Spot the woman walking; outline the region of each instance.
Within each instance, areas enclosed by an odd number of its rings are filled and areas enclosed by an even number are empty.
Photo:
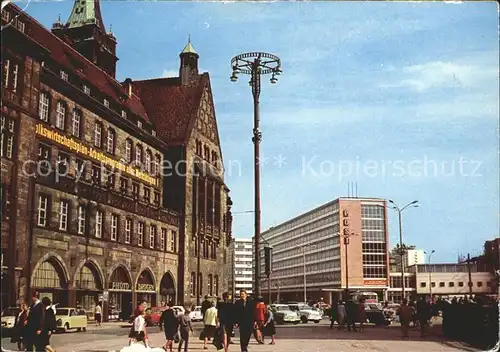
[[[28,312],[27,305],[23,302],[20,306],[20,313],[16,316],[14,326],[13,334],[11,338],[11,343],[17,343],[18,351],[24,351],[24,343],[25,327],[27,320]]]
[[[357,319],[359,323],[360,323],[359,328],[360,331],[364,331],[364,323],[366,322],[367,318],[366,312],[365,309],[365,300],[361,300],[359,304],[358,305],[358,314]]]
[[[173,343],[178,330],[179,325],[179,321],[173,309],[172,310],[173,302],[166,305],[166,310],[162,314],[160,321],[160,330],[164,329],[166,341],[164,348],[167,351],[173,352]]]
[[[266,320],[263,327],[263,334],[262,341],[264,341],[264,337],[266,336],[270,336],[271,340],[270,345],[275,345],[275,337],[276,331],[274,317],[272,311],[267,306]]]
[[[96,306],[95,308],[95,312],[94,316],[96,321],[97,326],[101,326],[102,318],[102,309],[100,301]]]
[[[55,352],[55,350],[50,344],[50,339],[52,335],[56,330],[56,322],[54,308],[51,303],[50,299],[47,297],[42,298],[42,303],[46,310],[45,313],[45,322],[44,327],[41,334],[41,345],[45,347],[45,352]]]

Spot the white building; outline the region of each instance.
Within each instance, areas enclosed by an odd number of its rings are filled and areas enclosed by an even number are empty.
[[[408,250],[404,255],[405,263],[405,267],[408,267],[414,265],[421,264],[425,264],[425,254],[423,250]]]
[[[231,243],[229,250],[229,256],[230,260],[229,264],[231,267],[228,271],[232,273],[229,279],[229,292],[234,297],[238,297],[240,289],[245,289],[250,294],[252,293],[253,281],[253,242],[251,238],[235,238]]]

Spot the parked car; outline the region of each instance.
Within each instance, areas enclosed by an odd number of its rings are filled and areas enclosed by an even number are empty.
[[[17,316],[20,312],[20,308],[16,307],[9,307],[11,308],[4,309],[1,313],[1,334],[2,336],[6,336],[11,333],[13,328],[14,328],[15,320]]]
[[[201,306],[196,306],[189,314],[189,316],[192,322],[203,321],[203,316],[201,312]]]
[[[162,314],[165,309],[164,307],[154,307],[146,309],[146,322],[148,326],[155,326],[159,325],[160,320]]]
[[[306,323],[310,321],[314,321],[315,323],[319,323],[322,319],[323,318],[321,312],[318,310],[316,310],[312,307],[308,306],[304,304],[289,304],[290,309],[293,311],[297,312],[299,316],[302,323]]]
[[[121,312],[115,309],[111,309],[113,310],[110,310],[108,319],[110,320],[108,321],[118,321],[120,316]]]
[[[185,314],[185,310],[184,307],[180,306],[173,306],[172,309],[174,309],[174,310],[176,314],[177,315],[180,311],[183,314]]]
[[[86,331],[88,321],[86,312],[84,309],[66,308],[56,308],[56,325],[58,330],[64,330],[65,332],[71,329],[77,329],[77,331]]]
[[[373,303],[365,303],[365,310],[368,322],[373,323],[378,326],[381,325],[387,325],[391,324],[392,320],[394,320],[394,313],[388,310],[384,311],[381,305]]]
[[[292,311],[290,307],[288,305],[280,304],[275,304],[277,305],[272,305],[270,308],[273,313],[275,322],[277,324],[283,324],[290,323],[297,324],[301,321],[299,316],[296,312]]]

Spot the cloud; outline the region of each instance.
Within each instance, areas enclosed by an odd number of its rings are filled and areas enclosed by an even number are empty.
[[[434,88],[468,88],[479,87],[485,84],[495,82],[498,78],[498,69],[493,65],[483,65],[455,62],[432,61],[430,62],[403,67],[400,71],[402,78],[393,82],[385,83],[378,86],[381,88],[407,88],[414,91],[422,93]]]

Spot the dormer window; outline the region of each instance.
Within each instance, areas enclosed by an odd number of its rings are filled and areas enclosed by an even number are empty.
[[[141,128],[142,128],[142,121],[138,120],[137,123],[138,127]]]
[[[104,100],[103,102],[105,107],[109,108],[109,100],[105,99]]]
[[[7,10],[2,10],[2,19],[8,22],[10,19],[10,12],[6,11]]]
[[[61,69],[60,74],[61,79],[65,80],[63,81],[68,81],[68,73],[62,70]]]
[[[126,111],[122,110],[121,113],[122,118],[126,118],[127,116],[127,115]]]
[[[24,33],[25,31],[25,23],[21,21],[17,20],[16,25],[16,26],[18,29],[20,31]]]
[[[88,86],[84,85],[83,86],[83,90],[85,94],[90,95],[90,88]]]

